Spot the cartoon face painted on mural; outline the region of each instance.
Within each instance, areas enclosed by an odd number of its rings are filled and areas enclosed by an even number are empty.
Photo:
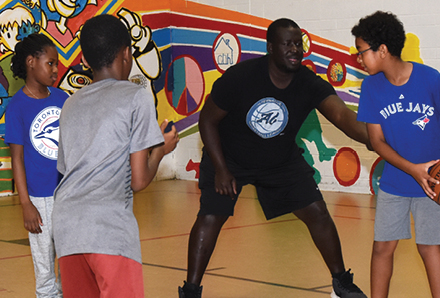
[[[4,134],[4,113],[7,105],[14,94],[24,84],[23,80],[14,78],[10,66],[13,51],[17,43],[30,34],[39,31],[40,27],[36,22],[31,12],[23,6],[15,6],[0,11],[0,52],[3,54],[0,58],[0,118],[2,119],[0,122],[0,134]]]
[[[30,11],[25,8],[21,6],[16,6],[18,7],[6,9],[0,12],[0,52],[3,53],[14,50],[16,44],[21,40],[31,34],[39,31],[40,28],[38,24],[35,24],[35,20],[33,16]]]
[[[155,43],[152,38],[152,34],[151,29],[147,26],[143,26],[141,17],[137,14],[126,9],[122,8],[117,14],[120,19],[125,25],[129,31],[132,39],[133,57],[134,61],[132,69],[129,76],[129,80],[137,84],[142,86],[151,92],[155,99],[155,104],[157,107],[157,98],[152,81],[158,78],[162,70],[161,55]]]
[[[160,53],[156,45],[152,39],[152,34],[151,30],[148,26],[144,26],[139,15],[122,7],[117,14],[120,19],[126,26],[130,33],[132,40],[132,50],[134,63],[129,76],[129,80],[149,90],[155,99],[157,106],[157,98],[152,81],[158,78],[162,70],[161,57]],[[77,90],[89,84],[93,81],[93,73],[81,63],[76,65],[71,66],[61,79],[58,87],[72,94]]]
[[[61,34],[65,34],[68,29],[69,29],[66,24],[67,20],[80,14],[84,10],[87,5],[97,5],[96,0],[22,0],[24,4],[28,6],[32,9],[37,8],[41,11],[42,17],[42,23],[43,28],[47,29],[47,23],[53,21],[57,29]]]

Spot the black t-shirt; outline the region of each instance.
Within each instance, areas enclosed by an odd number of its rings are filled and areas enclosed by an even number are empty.
[[[231,159],[240,166],[251,169],[271,168],[279,166],[294,159],[301,157],[301,153],[295,141],[295,137],[308,114],[322,102],[327,97],[336,93],[331,85],[304,66],[297,72],[289,86],[284,89],[277,88],[272,82],[268,73],[268,56],[244,61],[230,68],[214,83],[211,94],[213,100],[217,106],[228,112],[227,116],[220,122],[219,129],[223,152],[227,159]]]

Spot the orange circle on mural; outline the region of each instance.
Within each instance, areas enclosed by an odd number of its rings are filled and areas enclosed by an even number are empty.
[[[341,147],[338,151],[334,158],[333,165],[334,176],[342,186],[350,186],[354,184],[358,179],[360,175],[360,160],[357,154],[353,149],[346,147]]]

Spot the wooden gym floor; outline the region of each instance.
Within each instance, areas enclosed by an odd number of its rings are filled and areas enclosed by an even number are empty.
[[[331,278],[304,225],[291,214],[267,222],[260,208],[253,187],[247,186],[243,190],[236,207],[235,216],[230,218],[223,228],[203,282],[203,298],[281,298],[294,297],[317,298],[330,297],[331,287]],[[177,287],[182,285],[185,275],[188,236],[198,210],[199,192],[196,181],[155,181],[145,190],[135,195],[135,213],[139,223],[143,257],[143,268],[146,297],[162,298],[178,298]],[[351,268],[357,285],[369,295],[369,267],[373,235],[375,201],[373,196],[330,192],[323,192],[326,202],[336,224],[340,235],[346,267]],[[34,275],[27,233],[23,227],[21,209],[17,196],[0,197],[0,298],[21,298],[34,297]],[[422,298],[431,297],[422,262],[413,239],[400,241],[395,258],[395,267],[389,298]]]

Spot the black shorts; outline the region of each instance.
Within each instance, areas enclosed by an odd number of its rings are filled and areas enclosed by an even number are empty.
[[[237,183],[237,197],[233,200],[229,196],[218,194],[215,190],[215,170],[208,154],[204,151],[200,165],[200,170],[199,187],[201,191],[199,215],[221,215],[232,216],[234,212],[235,203],[244,185],[251,184],[255,186],[260,204],[267,219],[271,219],[303,208],[317,201],[323,200],[322,195],[313,177],[314,171],[302,157],[288,162],[283,166],[267,169],[245,169],[231,161],[227,161],[228,168],[235,178]]]

